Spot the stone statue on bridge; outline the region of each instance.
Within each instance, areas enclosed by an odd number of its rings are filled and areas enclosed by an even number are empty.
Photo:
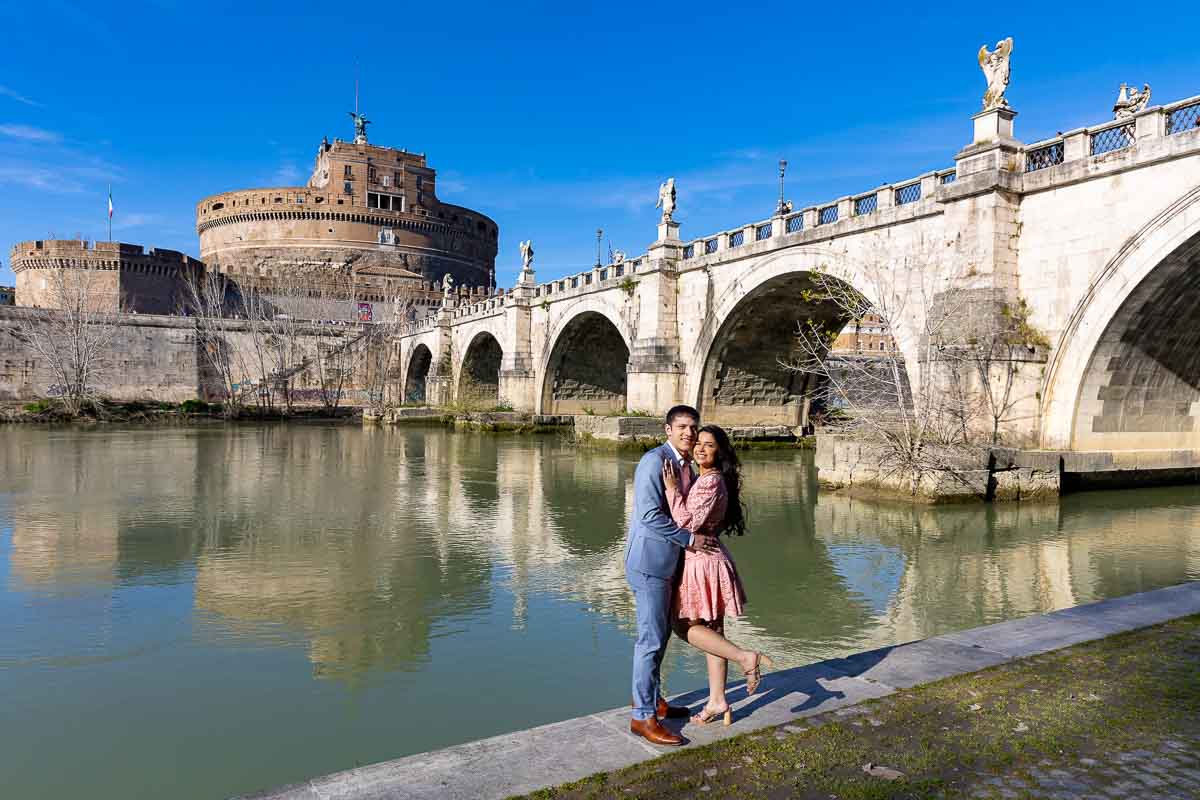
[[[1007,108],[1009,104],[1004,94],[1010,79],[1010,59],[1013,48],[1013,38],[1009,37],[997,43],[995,50],[990,52],[986,45],[982,46],[978,54],[979,63],[987,81],[987,89],[983,98],[983,110],[988,111],[997,108]]]
[[[1123,119],[1131,117],[1145,109],[1150,99],[1151,89],[1147,82],[1140,92],[1136,87],[1130,88],[1123,82],[1120,86],[1118,98],[1113,108],[1115,119]]]
[[[531,240],[526,240],[519,243],[520,250],[522,261],[522,272],[530,271],[534,256],[534,251]]]
[[[661,222],[666,223],[673,222],[673,213],[676,207],[676,196],[675,179],[671,176],[668,180],[660,185],[658,200],[655,208],[663,208]]]
[[[452,307],[453,303],[453,291],[454,279],[450,273],[446,273],[442,279],[443,297],[442,306],[446,308]]]

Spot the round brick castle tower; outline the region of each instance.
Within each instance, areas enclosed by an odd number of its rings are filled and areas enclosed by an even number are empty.
[[[365,133],[352,142],[321,142],[312,175],[305,186],[238,190],[206,197],[196,206],[196,223],[203,263],[235,279],[267,282],[287,271],[307,272],[324,268],[351,268],[359,286],[372,287],[365,299],[385,300],[406,285],[424,288],[450,274],[458,286],[493,287],[498,230],[495,222],[477,211],[441,202],[436,195],[436,174],[423,155],[367,143]]]

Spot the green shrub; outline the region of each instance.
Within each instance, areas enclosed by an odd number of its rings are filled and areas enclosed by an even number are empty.
[[[54,401],[42,398],[24,406],[24,411],[31,414],[43,414],[54,410],[55,405]]]
[[[180,404],[179,408],[182,412],[191,414],[196,413],[209,413],[214,407],[205,401],[197,399],[189,399]]]

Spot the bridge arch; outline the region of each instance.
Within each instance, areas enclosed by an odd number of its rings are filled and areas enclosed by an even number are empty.
[[[1200,449],[1200,187],[1195,187],[1155,215],[1121,246],[1092,282],[1072,314],[1052,354],[1043,383],[1042,446],[1050,448],[1085,450]]]
[[[538,374],[542,377],[537,400],[540,413],[555,414],[583,413],[586,407],[598,412],[625,410],[627,402],[627,368],[630,351],[630,339],[624,321],[607,303],[582,301],[571,305],[561,316],[548,336],[546,349]]]
[[[854,287],[872,303],[879,304],[873,293],[875,286],[850,256],[821,247],[800,247],[764,259],[720,289],[719,297],[700,329],[685,369],[689,382],[687,396],[705,417],[714,417],[734,424],[766,423],[796,425],[801,422],[802,398],[812,388],[803,384],[804,376],[785,372],[775,360],[789,350],[797,317],[794,309],[807,304],[801,294],[812,287],[811,274],[820,271]],[[921,330],[922,320],[907,318],[894,321],[891,333],[904,359],[910,387],[916,388],[919,378],[915,331]],[[816,311],[830,327],[837,325],[832,308]]]
[[[459,403],[470,405],[495,405],[499,400],[499,375],[503,352],[500,343],[494,335],[487,331],[480,331],[473,336],[465,350],[457,372],[458,376],[456,398]]]
[[[403,402],[408,403],[425,403],[427,398],[427,382],[433,359],[431,350],[423,343],[419,343],[412,349],[405,367],[405,376]]]

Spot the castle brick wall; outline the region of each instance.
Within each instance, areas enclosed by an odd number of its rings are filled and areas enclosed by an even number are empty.
[[[92,242],[77,240],[37,240],[21,242],[13,246],[10,256],[10,264],[17,278],[17,292],[22,306],[49,309],[61,307],[60,282],[70,292],[86,285],[90,305],[94,310],[112,312],[126,311],[141,314],[172,314],[178,310],[187,279],[204,268],[202,263],[176,251],[161,249],[144,250],[142,246],[116,242]]]
[[[193,322],[187,318],[152,315],[121,315],[94,390],[115,400],[156,400],[176,402],[197,398],[219,400],[220,384],[209,372],[209,368],[198,347]],[[47,363],[27,346],[19,334],[19,320],[24,316],[44,313],[33,309],[0,307],[0,400],[27,400],[56,395],[58,380]],[[358,328],[314,326],[313,332],[300,338],[301,355],[315,355],[320,346],[333,346],[357,335]],[[252,363],[253,340],[242,322],[231,320],[226,323],[225,339],[231,351],[241,353],[246,363]],[[315,371],[296,375],[293,386],[315,402],[318,385]],[[356,374],[346,383],[345,390],[350,397],[361,394],[366,385],[362,374]],[[248,381],[258,375],[246,374]]]

